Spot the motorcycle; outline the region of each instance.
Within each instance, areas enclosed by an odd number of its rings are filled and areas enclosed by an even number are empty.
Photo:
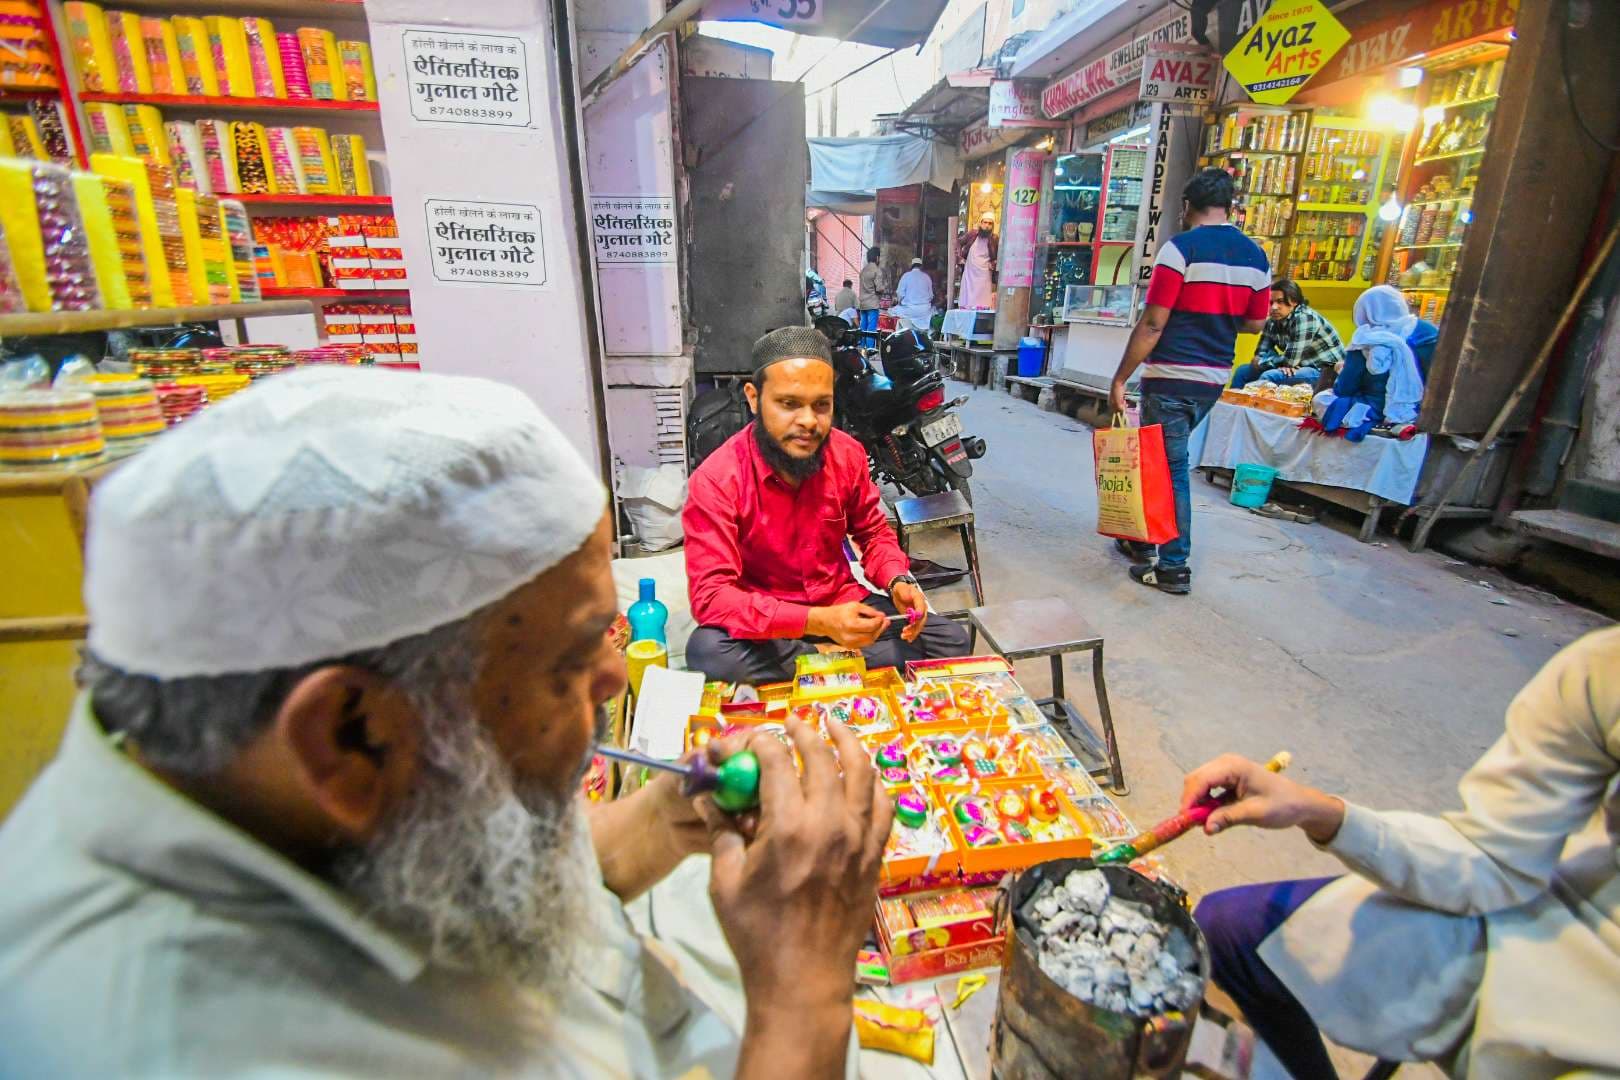
[[[806,309],[813,320],[829,314],[830,306],[825,285],[820,276],[814,271],[806,271]]]
[[[883,371],[876,371],[854,328],[836,315],[815,319],[814,326],[831,342],[835,369],[835,414],[838,425],[866,447],[874,481],[889,481],[919,497],[957,489],[971,503],[972,461],[981,458],[988,448],[983,438],[964,435],[960,417],[955,411],[967,400],[964,396],[947,402],[944,380],[933,359],[933,348],[925,335],[915,329],[898,331],[885,338],[879,350]]]

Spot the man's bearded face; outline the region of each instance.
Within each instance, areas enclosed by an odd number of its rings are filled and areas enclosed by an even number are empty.
[[[577,792],[590,758],[588,754],[572,772],[573,781],[562,790],[550,790],[538,781],[517,781],[476,716],[445,701],[416,702],[425,722],[422,765],[410,797],[373,841],[339,859],[336,877],[380,923],[426,944],[432,961],[489,975],[507,977],[543,991],[558,991],[574,964],[574,944],[587,935],[592,854]],[[607,710],[598,709],[598,736],[606,731]]]

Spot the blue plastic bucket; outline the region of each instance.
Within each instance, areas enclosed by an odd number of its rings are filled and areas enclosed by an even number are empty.
[[[1041,376],[1044,372],[1046,346],[1040,339],[1032,336],[1027,336],[1021,339],[1017,355],[1017,369],[1015,373],[1018,377],[1033,378]]]
[[[1228,501],[1233,505],[1249,508],[1259,508],[1267,502],[1272,484],[1279,474],[1277,469],[1257,464],[1241,463],[1235,467]]]

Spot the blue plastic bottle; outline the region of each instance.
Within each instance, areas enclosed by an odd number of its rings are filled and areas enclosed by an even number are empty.
[[[630,641],[653,640],[667,646],[666,629],[669,609],[655,597],[655,579],[642,577],[639,581],[639,599],[628,608],[627,616],[630,626]]]

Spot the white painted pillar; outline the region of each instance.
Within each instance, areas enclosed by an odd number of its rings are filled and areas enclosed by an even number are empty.
[[[411,275],[412,304],[424,371],[491,377],[531,396],[593,464],[603,461],[600,375],[593,351],[599,341],[588,260],[581,260],[580,182],[571,164],[570,139],[577,134],[577,78],[560,53],[552,6],[543,0],[511,0],[498,4],[446,4],[436,0],[366,0],[395,210]],[[442,68],[474,61],[520,69],[516,80]],[[507,103],[489,97],[485,85],[517,84],[518,99]],[[422,86],[473,86],[473,94],[425,97]],[[539,241],[507,243],[498,236],[536,230]],[[488,255],[468,255],[469,249],[488,249]],[[565,45],[573,30],[562,28]]]

